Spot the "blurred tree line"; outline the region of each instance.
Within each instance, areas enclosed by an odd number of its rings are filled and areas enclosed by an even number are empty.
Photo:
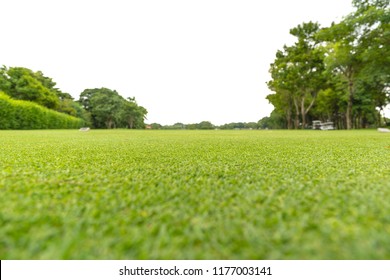
[[[282,50],[277,50],[276,57],[269,70],[272,78],[266,85],[274,92],[266,97],[275,108],[269,117],[264,118],[259,122],[261,127],[295,129],[308,127],[312,120],[333,121],[339,129],[363,128],[384,125],[383,110],[390,102],[390,17],[389,0],[367,0],[363,1],[353,0],[354,12],[345,17],[340,23],[334,23],[329,27],[321,28],[319,24],[311,22],[302,24],[290,30],[290,34],[296,37],[296,42],[291,46],[284,46]]]
[[[4,66],[0,68],[0,91],[4,92],[14,100],[21,100],[30,101],[55,111],[67,114],[74,117],[82,119],[86,125],[95,128],[127,128],[132,129],[145,127],[144,121],[148,111],[143,107],[138,105],[135,98],[124,99],[117,91],[105,88],[95,89],[86,89],[80,95],[79,100],[75,100],[70,94],[63,92],[57,88],[55,83],[52,78],[47,77],[40,71],[35,72],[29,69],[21,67],[8,67]]]
[[[153,123],[148,126],[149,129],[162,129],[179,130],[183,129],[194,130],[210,130],[215,129],[228,130],[232,130],[236,129],[238,130],[257,129],[261,129],[266,127],[262,127],[260,122],[237,122],[229,123],[222,125],[215,125],[208,121],[203,121],[199,123],[188,124],[180,123],[176,123],[172,125],[162,125],[157,123]]]

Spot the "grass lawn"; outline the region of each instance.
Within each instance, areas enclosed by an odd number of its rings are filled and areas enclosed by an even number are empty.
[[[89,132],[48,131],[0,131],[0,259],[390,259],[390,134],[367,131],[159,131],[93,130]]]

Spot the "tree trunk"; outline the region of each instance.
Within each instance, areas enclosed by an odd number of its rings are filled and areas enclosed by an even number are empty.
[[[383,123],[382,120],[382,109],[381,107],[379,111],[378,109],[377,116],[377,126],[380,127],[383,125],[381,124],[386,124],[385,118],[383,116]]]
[[[109,118],[106,123],[107,128],[110,129],[112,128],[113,124],[112,118]]]
[[[302,125],[302,129],[305,129],[306,125],[306,112],[304,102],[305,104],[305,98],[302,98],[301,103],[301,111]]]
[[[295,110],[295,119],[294,123],[295,129],[298,129],[299,127],[299,107],[298,102],[296,98],[294,98]]]
[[[287,127],[289,130],[293,128],[292,122],[291,109],[291,108],[289,107],[286,114],[287,116],[286,115],[287,119]]]
[[[350,74],[348,78],[348,89],[349,93],[346,114],[347,130],[352,129],[352,115],[353,99],[354,93],[353,89],[353,85],[352,74]]]
[[[132,117],[131,116],[128,120],[128,123],[129,129],[133,129],[134,123],[134,121]]]

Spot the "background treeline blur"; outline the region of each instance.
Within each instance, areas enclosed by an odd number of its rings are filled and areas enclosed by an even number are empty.
[[[70,94],[63,92],[58,88],[52,78],[47,77],[40,71],[35,72],[29,69],[21,67],[10,67],[2,66],[0,70],[0,129],[34,129],[57,128],[77,128],[83,126],[91,126],[94,128],[145,128],[144,121],[146,117],[147,111],[144,107],[138,105],[135,98],[124,99],[119,93],[114,90],[103,88],[87,89],[82,92],[79,100],[74,100]]]
[[[230,123],[222,125],[215,125],[208,121],[203,121],[199,123],[188,124],[180,123],[176,123],[172,125],[161,125],[157,123],[153,123],[149,125],[146,126],[146,128],[151,129],[171,129],[178,130],[182,129],[195,130],[199,130],[222,129],[261,129],[266,127],[261,127],[261,123],[259,122],[247,122],[249,123],[244,122]]]
[[[290,30],[290,34],[296,37],[296,43],[276,52],[276,57],[269,70],[272,78],[266,85],[274,92],[266,97],[275,108],[269,117],[263,118],[262,123],[271,128],[286,128],[290,129],[307,128],[313,120],[331,121],[340,129],[363,128],[386,125],[386,121],[383,116],[383,110],[390,102],[390,17],[389,0],[353,0],[354,12],[347,16],[339,23],[333,23],[330,27],[322,28],[316,23],[304,23]]]

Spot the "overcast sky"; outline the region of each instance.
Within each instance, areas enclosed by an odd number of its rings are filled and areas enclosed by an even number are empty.
[[[317,21],[323,26],[328,26],[333,21],[339,21],[352,10],[351,0],[162,0],[0,0],[1,39],[0,44],[0,65],[26,67],[43,73],[54,80],[62,91],[67,92],[77,99],[84,89],[105,87],[117,90],[123,97],[136,97],[137,102],[149,110],[147,123],[172,124],[176,122],[195,123],[206,120],[218,125],[231,122],[255,122],[272,112],[272,107],[265,98],[270,93],[265,84],[270,78],[268,72],[269,66],[273,61],[277,50],[293,42],[288,30],[303,22]]]

